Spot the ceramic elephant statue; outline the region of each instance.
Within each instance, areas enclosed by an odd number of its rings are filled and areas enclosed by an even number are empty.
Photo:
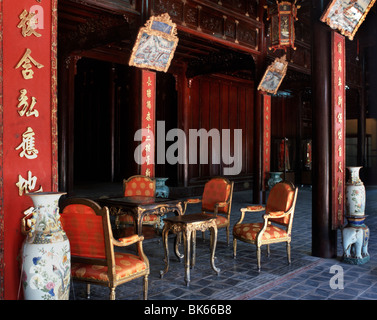
[[[364,257],[369,256],[368,251],[369,228],[365,226],[366,227],[348,227],[344,228],[342,233],[343,237],[343,243],[344,257],[348,258],[352,257],[354,258],[361,259]]]

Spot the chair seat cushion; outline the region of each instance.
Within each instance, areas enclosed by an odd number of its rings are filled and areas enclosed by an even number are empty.
[[[143,261],[138,257],[132,254],[127,253],[123,253],[115,252],[115,260],[116,268],[115,266],[116,278],[118,280],[127,277],[140,272],[146,269],[147,267],[144,261]],[[83,280],[87,280],[108,281],[107,266],[86,264],[84,263],[72,263],[71,268],[71,273],[73,277]]]
[[[159,219],[159,215],[151,214],[149,215],[145,215],[142,220],[142,223],[153,223],[158,221]],[[124,223],[133,224],[134,220],[133,216],[130,214],[125,214],[127,215],[123,215],[119,216],[119,221]]]
[[[259,232],[263,227],[263,223],[248,223],[244,224],[236,224],[233,229],[233,233],[239,240],[255,241],[257,236]],[[287,232],[281,228],[273,225],[268,225],[264,233],[261,240],[269,240],[282,238],[287,237]]]
[[[216,222],[217,228],[219,228],[226,227],[228,224],[228,219],[226,217],[219,215],[218,214],[216,218]]]

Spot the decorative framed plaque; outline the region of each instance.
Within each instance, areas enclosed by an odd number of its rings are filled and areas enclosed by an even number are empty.
[[[332,0],[325,11],[322,15],[320,19],[321,21],[326,23],[333,29],[338,29],[341,33],[343,35],[347,36],[351,41],[364,20],[369,11],[372,7],[376,0]]]
[[[258,87],[258,91],[259,90],[273,94],[277,94],[276,93],[287,71],[288,63],[286,60],[286,54],[280,58],[276,58],[272,64],[268,67]]]
[[[172,22],[169,15],[166,13],[159,16],[153,16],[146,22],[145,26],[140,28],[128,65],[132,66],[166,72],[169,67],[175,51],[178,41],[176,24]]]

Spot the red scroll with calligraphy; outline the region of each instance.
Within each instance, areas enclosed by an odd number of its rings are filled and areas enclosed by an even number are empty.
[[[346,115],[345,100],[345,37],[334,31],[332,33],[332,104],[331,108],[332,122],[332,202],[332,227],[334,230],[340,228],[343,224],[344,219],[345,189],[345,137],[346,133],[345,128]]]
[[[0,155],[1,159],[0,172],[0,233],[3,237],[0,242],[0,274],[0,299],[19,299],[20,269],[17,259],[23,238],[20,232],[20,223],[25,211],[33,205],[32,200],[24,194],[39,191],[57,191],[57,133],[56,110],[57,106],[56,91],[56,50],[57,28],[57,0],[38,1],[34,0],[5,0],[0,2],[2,35],[0,42],[2,55],[0,57],[1,70],[0,123],[1,130],[0,139]]]
[[[142,134],[142,155],[141,174],[150,177],[154,177],[154,167],[155,145],[154,132],[155,134],[155,101],[156,79],[156,73],[152,71],[146,70],[142,70],[142,118],[141,123],[143,131]]]
[[[262,186],[265,191],[266,188],[266,183],[268,179],[268,175],[270,170],[270,163],[271,141],[271,96],[264,93],[263,98],[263,158],[262,156],[263,162],[263,179]]]

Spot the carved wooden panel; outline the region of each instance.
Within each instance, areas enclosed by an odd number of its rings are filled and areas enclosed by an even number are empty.
[[[257,6],[255,1],[226,0],[222,1],[209,1],[208,5],[204,5],[202,1],[198,2],[191,0],[153,0],[152,9],[152,15],[158,15],[167,12],[176,24],[179,31],[181,26],[191,29],[195,32],[201,32],[205,35],[220,38],[227,41],[231,44],[241,45],[254,50],[258,50],[258,41],[259,29],[262,25],[256,18],[256,12]]]
[[[225,8],[229,10],[231,10],[240,14],[254,18],[258,17],[257,16],[257,8],[258,6],[257,1],[251,0],[210,0],[211,3],[216,4]]]

